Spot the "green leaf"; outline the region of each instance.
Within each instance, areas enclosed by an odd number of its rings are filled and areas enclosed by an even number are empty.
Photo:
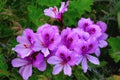
[[[8,67],[6,63],[5,64],[5,60],[3,56],[4,55],[0,55],[0,76],[5,75],[5,76],[9,76],[9,72],[7,71]]]
[[[112,49],[109,50],[110,55],[109,53],[109,55],[113,58],[116,63],[119,61],[120,61],[120,38],[110,38],[108,39],[109,45],[110,45]]]
[[[42,6],[46,6],[50,7],[60,5],[61,1],[62,0],[37,0],[37,3]]]
[[[11,28],[6,25],[3,26],[2,24],[0,27],[0,38],[4,38],[9,37],[13,35],[13,30],[9,29]]]
[[[80,65],[78,66],[76,68],[76,66],[72,69],[74,69],[73,74],[74,74],[76,79],[79,80],[79,79],[82,80],[89,80],[84,74],[82,69]]]
[[[37,26],[40,25],[40,20],[39,22],[40,18],[41,14],[39,14],[43,11],[39,8],[35,8],[37,7],[30,5],[29,7],[28,5],[29,17],[33,23],[37,25]]]
[[[116,63],[120,61],[120,53],[119,55],[112,51],[114,50],[110,49],[109,51],[109,55],[113,58]]]
[[[46,22],[48,18],[45,16],[44,16],[42,8],[40,7],[41,6],[37,7],[33,5],[29,5],[31,6],[28,6],[28,10],[29,14],[28,13],[30,20],[37,26],[33,28],[33,30],[36,30],[38,27],[39,26],[45,23],[46,23]]]
[[[76,26],[77,24],[77,19],[79,19],[86,11],[89,12],[91,11],[91,7],[89,7],[93,4],[94,0],[72,0],[74,1],[70,1],[70,5],[68,7],[68,12],[65,13],[64,16],[65,19],[64,20],[66,25],[72,26],[70,25],[72,25]]]
[[[109,44],[112,48],[114,52],[120,52],[120,38],[114,38],[112,37],[108,39]]]
[[[97,67],[102,67],[106,66],[107,62],[105,61],[101,61],[99,66]]]
[[[117,14],[118,24],[119,30],[120,28],[120,10]]]
[[[0,0],[0,11],[3,9],[7,1],[8,0]]]

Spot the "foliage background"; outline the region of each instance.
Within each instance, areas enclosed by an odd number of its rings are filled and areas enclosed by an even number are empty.
[[[105,48],[101,50],[101,55],[99,58],[101,62],[102,63],[98,66],[90,64],[88,72],[84,74],[80,66],[76,67],[73,68],[73,74],[71,77],[65,76],[62,73],[56,76],[55,76],[51,74],[52,68],[53,67],[49,65],[48,64],[46,72],[41,72],[35,69],[33,69],[33,74],[31,78],[30,76],[30,80],[80,80],[120,80],[120,0],[72,0],[70,1],[70,5],[68,8],[68,12],[65,13],[63,17],[64,17],[64,25],[67,26],[72,27],[76,27],[77,25],[78,20],[82,17],[89,17],[96,22],[96,21],[100,20],[106,22],[108,26],[107,33],[109,36],[108,41],[109,45]],[[25,28],[31,28],[35,31],[41,25],[45,23],[47,23],[59,25],[59,23],[51,19],[43,14],[44,9],[55,5],[59,7],[61,2],[67,0],[0,0],[0,80],[22,80],[21,76],[18,73],[18,69],[11,66],[11,60],[17,56],[15,52],[11,50],[17,43],[16,40],[16,36],[20,35]]]

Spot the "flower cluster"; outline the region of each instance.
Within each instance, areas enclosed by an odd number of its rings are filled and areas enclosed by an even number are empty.
[[[68,28],[61,30],[63,31],[59,31],[58,26],[47,24],[47,23],[41,26],[37,29],[37,32],[32,32],[34,31],[30,29],[26,29],[24,30],[22,35],[17,37],[17,42],[20,44],[17,44],[13,50],[18,53],[17,54],[18,58],[13,59],[12,62],[12,66],[15,67],[20,67],[19,72],[21,76],[22,76],[24,80],[28,80],[28,79],[32,74],[32,67],[36,68],[41,71],[45,71],[47,66],[46,62],[47,63],[53,65],[54,65],[52,74],[53,73],[54,75],[59,74],[63,69],[64,74],[70,76],[71,76],[72,72],[72,68],[73,66],[77,66],[81,64],[83,69],[84,73],[86,73],[88,69],[88,66],[87,61],[89,61],[94,64],[99,65],[100,63],[97,57],[98,57],[100,56],[100,48],[103,48],[107,46],[107,44],[106,40],[108,36],[105,32],[107,28],[107,26],[104,22],[100,21],[99,21],[96,23],[89,18],[82,18],[78,21],[78,25],[76,28],[72,28],[66,27]],[[56,6],[54,8],[50,7],[49,9],[45,9],[44,11],[45,15],[49,16],[58,20],[62,20],[62,16],[65,11],[67,11],[67,7],[69,3],[69,0],[66,4],[63,2],[61,3],[61,7],[58,12],[58,10]],[[94,54],[95,54],[94,57],[93,54]],[[95,55],[97,56],[96,58]]]

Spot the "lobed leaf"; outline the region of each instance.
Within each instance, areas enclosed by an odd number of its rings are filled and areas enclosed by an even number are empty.
[[[89,7],[93,4],[94,0],[72,0],[74,1],[70,1],[70,4],[68,8],[68,12],[66,12],[64,16],[65,20],[64,18],[65,24],[65,25],[69,25],[69,26],[73,25],[76,26],[77,24],[77,17],[79,19],[86,11],[89,12],[91,11],[91,7]]]
[[[116,63],[120,61],[120,38],[110,38],[108,39],[109,45],[110,45],[112,49],[110,50],[109,51],[110,55],[114,60]]]

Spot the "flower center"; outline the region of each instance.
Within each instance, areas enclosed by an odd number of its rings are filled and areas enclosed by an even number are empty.
[[[84,27],[87,27],[89,24],[88,23],[84,23]]]
[[[86,46],[82,46],[82,51],[85,52],[86,52],[87,49]]]
[[[61,52],[60,56],[63,60],[65,57],[66,56],[62,53]]]
[[[89,50],[92,49],[93,45],[91,43],[89,46]]]
[[[51,42],[54,42],[54,38],[53,39],[52,37]]]
[[[67,58],[67,61],[70,61],[71,59],[71,57],[69,55]]]
[[[92,28],[89,32],[90,34],[94,34],[96,30],[94,29],[96,28]]]
[[[46,39],[50,38],[49,37],[49,34],[47,34],[49,33],[45,34]]]
[[[88,23],[84,23],[83,28],[86,32],[86,28],[90,25]]]
[[[52,8],[54,9],[52,10],[56,15],[57,9],[56,8]]]
[[[72,43],[73,41],[72,37],[71,39],[70,37],[69,42]]]
[[[60,55],[60,57],[64,60],[61,62],[61,66],[62,64],[64,66],[67,62],[71,60],[71,57],[70,56],[66,57],[65,56],[62,52]]]
[[[23,44],[24,47],[27,48],[28,48],[28,45],[27,44]]]

